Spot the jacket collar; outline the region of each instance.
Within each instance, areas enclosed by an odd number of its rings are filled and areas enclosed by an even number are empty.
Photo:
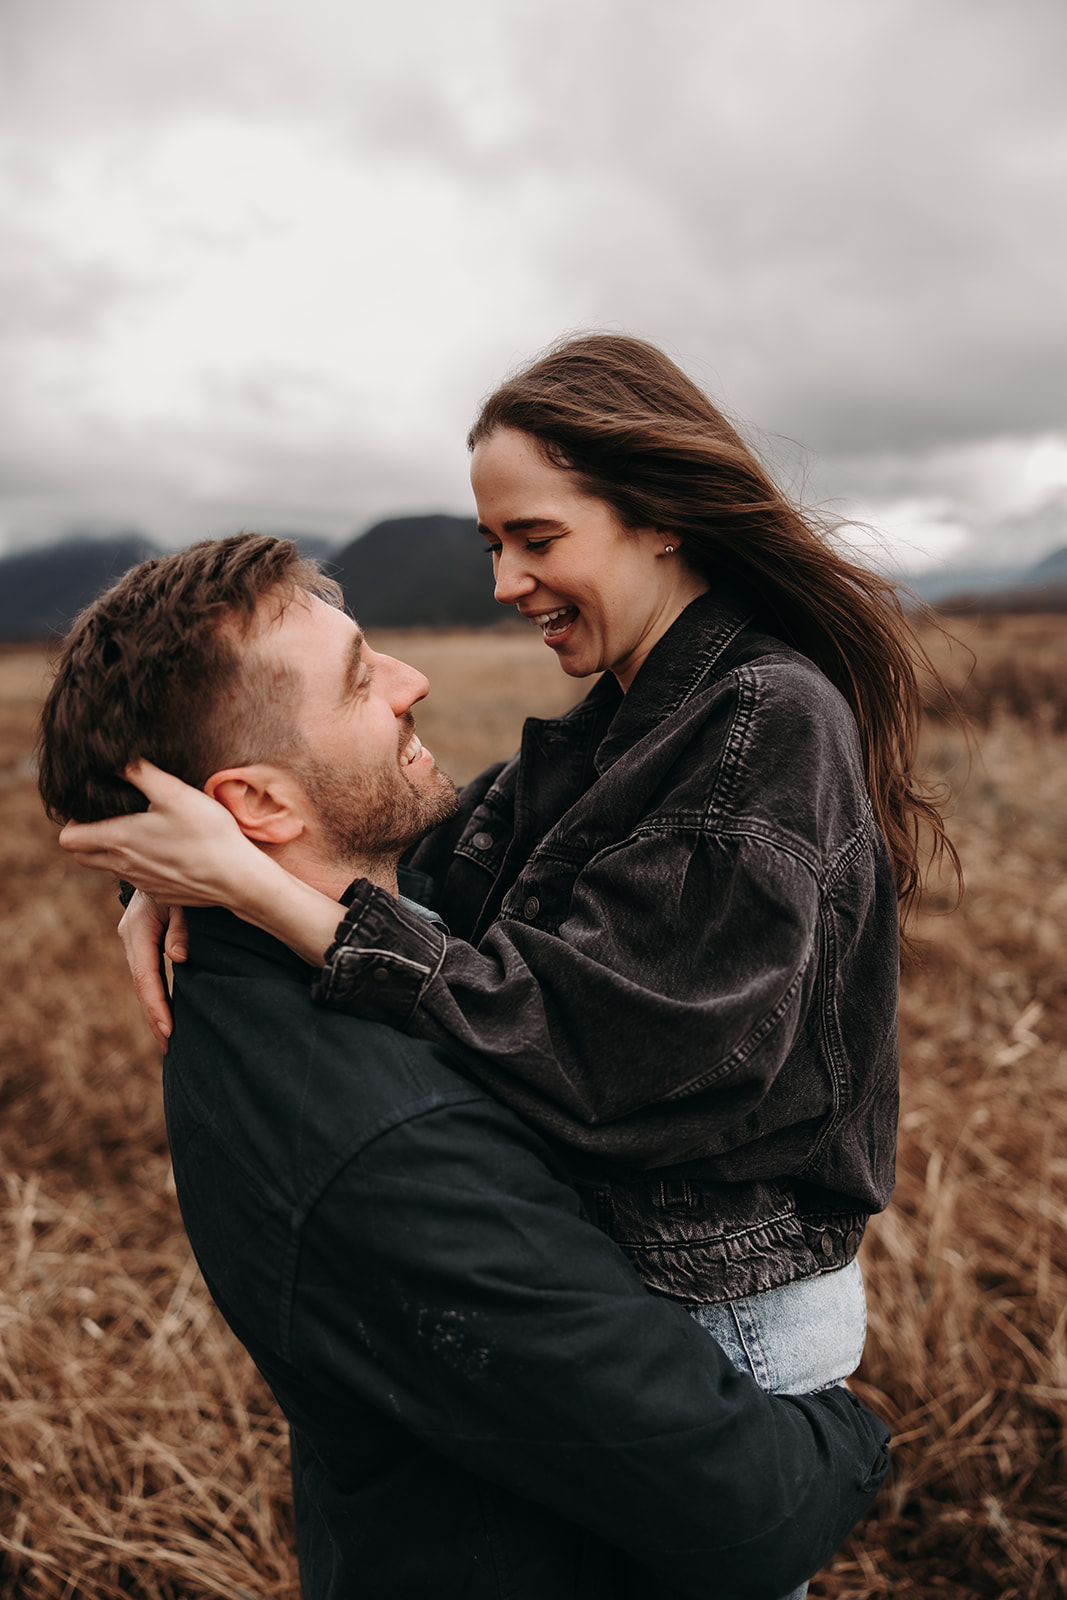
[[[740,587],[724,581],[690,603],[652,649],[624,696],[612,676],[606,673],[587,698],[588,703],[609,678],[618,702],[617,710],[596,752],[595,765],[601,775],[645,734],[672,716],[705,680],[730,643],[752,619],[754,608],[750,599]]]

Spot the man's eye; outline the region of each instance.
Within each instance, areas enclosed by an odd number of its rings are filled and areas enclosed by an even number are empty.
[[[554,541],[551,539],[541,539],[539,540],[528,540],[526,544],[526,548],[531,551],[540,551],[548,548]]]
[[[492,556],[498,554],[502,547],[498,544],[488,544],[483,548],[483,553]]]

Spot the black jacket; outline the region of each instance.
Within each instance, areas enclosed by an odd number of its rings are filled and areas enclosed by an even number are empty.
[[[466,788],[459,817],[425,841],[412,860],[430,876],[451,939],[367,883],[360,884],[316,991],[323,1002],[477,1052],[470,1070],[500,1098],[574,1152],[574,1175],[590,1183],[599,1220],[627,1250],[646,1283],[684,1302],[735,1299],[843,1267],[855,1256],[867,1219],[892,1193],[897,1103],[897,898],[891,863],[871,813],[856,725],[845,700],[811,662],[756,625],[738,596],[723,592],[694,600],[653,650],[624,697],[609,673],[564,717],[526,722],[520,755]]]
[[[645,1600],[678,1595],[776,1600],[824,1562],[868,1503],[886,1473],[885,1428],[841,1388],[800,1400],[769,1397],[736,1371],[688,1314],[645,1291],[615,1245],[589,1223],[550,1150],[520,1119],[458,1073],[440,1049],[312,1005],[311,970],[275,941],[220,911],[190,912],[191,960],[175,972],[175,1028],[165,1063],[165,1104],[179,1198],[191,1241],[215,1301],[264,1374],[289,1419],[302,1584],[307,1600],[452,1600]]]

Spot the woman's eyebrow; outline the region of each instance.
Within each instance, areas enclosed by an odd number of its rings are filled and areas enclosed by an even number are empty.
[[[561,528],[565,525],[558,520],[545,517],[508,518],[501,525],[502,530],[506,532],[521,532],[546,528]],[[493,537],[493,531],[486,524],[478,523],[478,531],[486,537]]]

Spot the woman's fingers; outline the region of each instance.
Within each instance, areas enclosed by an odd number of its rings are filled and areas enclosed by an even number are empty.
[[[188,935],[185,911],[182,906],[172,906],[169,910],[169,917],[165,940],[165,954],[174,963],[183,963],[188,957]]]
[[[216,904],[223,901],[229,873],[250,855],[255,866],[261,852],[245,839],[229,810],[212,797],[144,761],[130,766],[126,774],[150,800],[149,810],[84,824],[68,824],[60,833],[60,843],[81,865],[113,872],[154,897],[160,905]]]
[[[199,795],[203,801],[207,799],[200,790],[194,789],[181,779],[145,760],[140,759],[129,764],[122,774],[125,780],[141,791],[146,797],[154,809],[181,807],[193,795]]]
[[[165,1051],[172,1031],[172,1021],[168,998],[161,970],[160,953],[166,926],[161,910],[150,897],[138,891],[131,900],[119,924],[119,933],[123,943],[138,1002],[156,1041]]]
[[[59,835],[59,842],[62,848],[72,855],[80,865],[101,870],[116,870],[112,858],[112,845],[114,841],[114,824],[125,820],[116,818],[88,824],[66,823]]]
[[[155,899],[160,906],[226,906],[255,923],[291,885],[287,871],[253,841],[288,842],[304,831],[305,823],[282,790],[276,795],[271,785],[277,773],[270,767],[251,767],[214,775],[225,780],[218,792],[204,793],[146,762],[132,763],[125,774],[150,800],[149,810],[86,824],[67,824],[59,841],[82,865],[111,871]],[[230,796],[235,794],[244,822],[239,823],[230,807]],[[181,946],[183,934],[175,932],[173,947]]]

